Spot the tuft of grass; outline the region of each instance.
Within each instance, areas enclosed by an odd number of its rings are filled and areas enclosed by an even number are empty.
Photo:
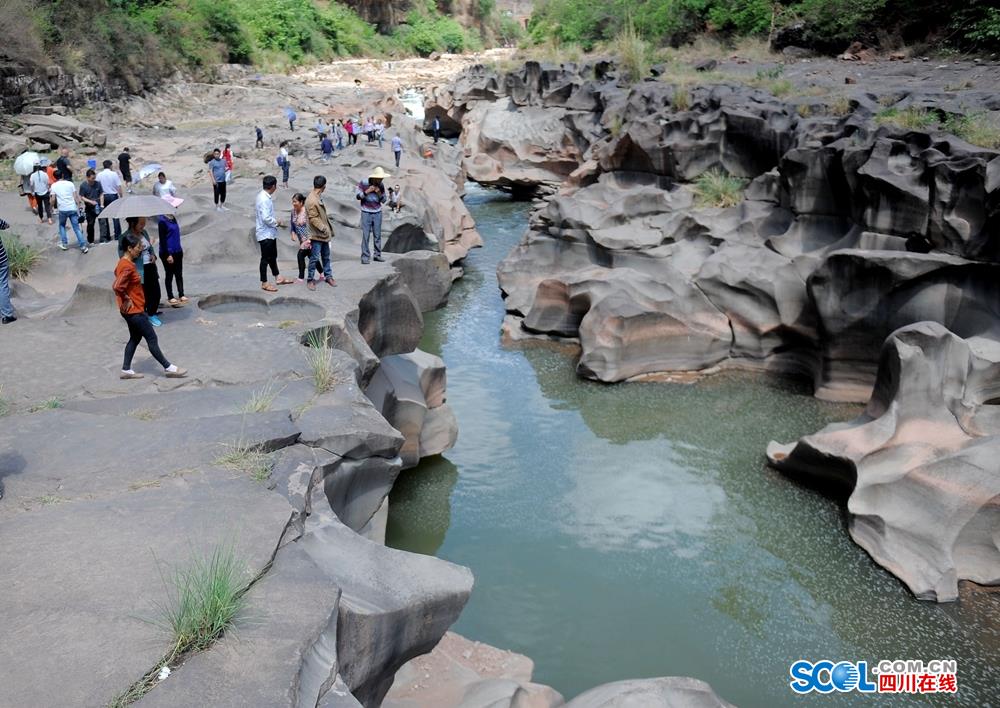
[[[624,78],[631,83],[638,82],[649,76],[650,66],[649,59],[650,53],[648,44],[639,34],[630,18],[626,22],[624,27],[614,39],[612,45],[614,53],[618,56],[621,67],[624,73]]]
[[[262,413],[270,410],[277,396],[281,391],[276,389],[273,381],[270,381],[261,388],[253,392],[240,411],[243,413]]]
[[[675,111],[685,111],[689,110],[691,101],[689,91],[685,88],[681,86],[675,87],[671,101],[672,106]]]
[[[843,96],[839,96],[829,103],[827,109],[833,116],[847,116],[852,110],[852,106],[849,98]]]
[[[140,408],[138,409],[134,409],[128,412],[127,415],[136,419],[143,421],[151,421],[157,419],[159,416],[159,411],[152,408]]]
[[[935,126],[938,122],[936,115],[932,112],[925,109],[911,107],[904,109],[888,108],[875,115],[875,122],[880,125],[890,125],[909,130],[925,130]]]
[[[10,276],[23,281],[42,258],[41,250],[23,243],[17,234],[2,234],[0,238],[8,255]]]
[[[616,115],[612,119],[610,124],[609,129],[611,135],[616,138],[620,136],[622,131],[623,125],[623,121],[621,117]]]
[[[6,416],[11,412],[12,406],[10,402],[3,394],[4,389],[4,385],[0,382],[0,417]]]
[[[317,393],[323,393],[333,388],[338,382],[333,363],[333,351],[324,335],[314,330],[307,335],[306,342],[307,346],[306,359],[311,371]]]
[[[288,329],[300,323],[295,320],[284,320],[278,324],[278,328],[283,330]]]
[[[798,115],[802,118],[809,118],[812,114],[812,107],[808,104],[798,104],[797,111]]]
[[[991,121],[988,115],[984,113],[974,113],[962,115],[950,115],[941,126],[944,130],[971,144],[991,149],[1000,149],[1000,124]]]
[[[273,463],[268,454],[264,452],[260,445],[241,438],[231,443],[224,444],[225,452],[216,459],[215,463],[224,467],[249,474],[254,481],[262,482],[268,479],[271,473]]]
[[[29,413],[33,413],[45,410],[57,409],[62,407],[62,401],[58,397],[54,397],[34,405],[29,408]]]
[[[694,183],[694,190],[698,204],[702,206],[722,208],[736,206],[741,200],[748,180],[731,176],[720,170],[712,169],[702,174]]]

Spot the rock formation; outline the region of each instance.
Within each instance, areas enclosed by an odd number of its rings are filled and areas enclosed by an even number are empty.
[[[963,339],[936,323],[924,322],[903,327],[890,335],[882,349],[874,391],[862,415],[851,422],[833,424],[790,445],[770,444],[767,454],[772,465],[793,476],[812,478],[846,487],[850,495],[847,504],[850,534],[876,561],[901,578],[917,597],[941,601],[958,599],[958,580],[966,579],[983,584],[1000,584],[1000,538],[996,535],[999,523],[1000,481],[996,474],[996,456],[1000,450],[1000,397],[1000,343],[996,338],[975,336]]]

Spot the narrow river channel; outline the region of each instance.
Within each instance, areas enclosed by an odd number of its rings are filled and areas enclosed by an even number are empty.
[[[477,581],[471,598],[454,630],[470,638],[528,655],[536,662],[535,681],[551,685],[569,698],[604,681],[665,675],[693,676],[708,681],[722,698],[745,708],[791,705],[922,705],[916,697],[842,695],[795,698],[788,687],[788,668],[794,660],[958,659],[959,695],[923,700],[928,704],[980,706],[1000,705],[1000,595],[978,592],[974,600],[942,605],[916,601],[895,578],[877,566],[847,536],[842,506],[835,499],[793,483],[765,466],[764,450],[769,439],[787,441],[857,413],[859,407],[821,403],[802,389],[736,374],[715,376],[695,385],[652,383],[607,386],[576,378],[571,358],[554,351],[505,349],[498,338],[504,311],[495,276],[496,265],[518,241],[525,228],[528,206],[472,185],[467,201],[486,244],[468,255],[465,278],[456,283],[448,307],[429,315],[422,348],[441,356],[448,366],[448,397],[461,428],[456,448],[403,474],[391,494],[388,542],[395,547],[438,556],[471,568]]]

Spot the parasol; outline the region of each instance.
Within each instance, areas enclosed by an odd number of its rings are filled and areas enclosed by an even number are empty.
[[[33,172],[35,166],[41,159],[38,153],[29,151],[23,153],[17,157],[14,163],[14,170],[17,174],[22,176],[29,175]]]
[[[136,182],[142,181],[142,180],[151,175],[157,174],[162,170],[162,166],[158,163],[150,163],[143,166],[138,172]]]
[[[143,195],[141,196],[129,196],[115,201],[103,210],[97,218],[102,219],[126,219],[132,217],[149,217],[167,214],[174,214],[178,211],[175,206],[159,197],[151,195]]]

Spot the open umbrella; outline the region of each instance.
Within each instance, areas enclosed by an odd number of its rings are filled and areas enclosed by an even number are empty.
[[[159,197],[151,195],[143,195],[141,196],[130,196],[117,200],[102,211],[98,217],[100,219],[126,219],[132,217],[149,217],[177,213],[177,207]]]
[[[157,174],[162,170],[162,166],[158,163],[149,163],[140,168],[137,174],[136,182],[140,182],[150,175]]]
[[[14,171],[19,175],[25,176],[31,174],[36,164],[38,164],[41,158],[36,152],[27,151],[17,157],[14,163]]]

